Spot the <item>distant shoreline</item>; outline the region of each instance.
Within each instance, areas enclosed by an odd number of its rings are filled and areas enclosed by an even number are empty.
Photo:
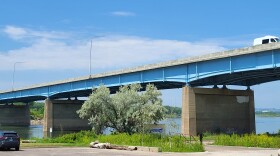
[[[41,120],[32,120],[30,121],[30,125],[43,125],[44,121],[43,119]]]
[[[255,114],[256,116],[263,117],[280,117],[280,112],[265,111],[256,111]]]
[[[255,114],[255,116],[260,117],[276,117],[274,118],[280,117],[280,112],[266,112],[256,111]],[[38,119],[40,120],[32,120],[30,121],[30,125],[43,125],[44,121],[43,119]],[[175,114],[169,114],[165,117],[168,118],[181,118],[181,114],[177,114],[179,113]]]

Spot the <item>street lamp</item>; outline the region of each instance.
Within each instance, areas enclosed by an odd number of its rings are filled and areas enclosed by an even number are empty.
[[[15,78],[15,74],[16,64],[25,63],[23,62],[16,62],[14,63],[13,74],[13,78],[12,91],[14,91],[14,84],[15,80],[14,82]]]
[[[89,78],[91,78],[92,72],[92,53],[93,39],[91,39],[90,53],[90,57],[88,58],[90,59],[89,64],[89,75],[90,73]],[[100,38],[105,37],[103,35],[99,36],[101,35],[96,35],[98,36],[94,36],[94,40],[96,38]]]
[[[91,69],[92,67],[91,66],[92,62],[91,64],[92,59],[91,61],[92,51],[92,39],[91,41],[90,54],[90,58],[89,71],[90,75],[89,76],[91,79]]]

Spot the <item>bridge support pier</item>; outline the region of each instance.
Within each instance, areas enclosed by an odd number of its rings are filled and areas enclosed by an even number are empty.
[[[193,88],[185,86],[182,90],[183,95],[182,108],[182,133],[186,135],[196,135],[200,133],[206,132],[221,133],[219,132],[228,133],[255,133],[255,121],[254,98],[254,92],[251,90],[231,90],[226,88],[222,89],[216,88]]]
[[[69,132],[85,130],[90,130],[90,126],[88,124],[88,120],[79,118],[78,114],[75,112],[80,109],[84,101],[78,100],[56,100],[46,99],[45,102],[44,123],[43,127],[44,137],[49,137],[56,136],[60,134]]]
[[[0,105],[0,128],[1,130],[1,126],[29,126],[30,124],[30,114],[29,105],[27,104],[25,105]]]

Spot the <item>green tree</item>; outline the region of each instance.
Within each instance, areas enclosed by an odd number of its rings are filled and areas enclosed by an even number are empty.
[[[164,106],[167,110],[167,118],[176,118],[181,117],[181,115],[182,109],[180,107],[168,106]]]
[[[160,99],[161,94],[153,84],[147,84],[145,92],[140,92],[141,88],[140,84],[133,84],[120,87],[119,91],[115,95],[110,95],[110,90],[106,87],[102,85],[95,90],[93,92],[89,97],[89,98],[83,105],[81,109],[77,111],[80,117],[84,119],[89,119],[89,124],[91,124],[95,132],[98,134],[102,133],[105,128],[109,127],[113,128],[116,132],[127,133],[131,134],[136,132],[140,132],[144,124],[152,123],[156,123],[164,118],[164,116],[166,109],[163,107],[161,97]]]
[[[31,102],[30,104],[29,102],[30,112],[30,116],[32,120],[39,120],[43,119],[44,115],[44,103],[40,102]]]

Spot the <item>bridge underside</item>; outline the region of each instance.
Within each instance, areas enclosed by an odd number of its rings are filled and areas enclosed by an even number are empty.
[[[92,89],[87,89],[89,90],[82,90],[66,92],[59,93],[51,96],[48,98],[52,99],[68,98],[75,97],[87,97],[92,93]],[[6,99],[0,100],[0,104],[10,103],[21,102],[27,103],[30,102],[43,100],[47,99],[47,97],[43,96],[31,96],[27,97],[23,97],[11,99]],[[172,82],[165,81],[161,82],[154,82],[150,84],[154,84],[159,90],[165,89],[180,88],[181,88],[186,84],[182,82]],[[120,86],[113,86],[115,87],[110,87],[110,92],[113,94],[117,92],[118,91]],[[142,86],[142,90],[145,90],[145,86],[149,83],[142,83],[141,86]]]
[[[52,99],[64,98],[73,97],[87,97],[92,93],[92,89],[87,89],[89,90],[75,91],[71,92],[63,93],[56,94],[52,96],[49,97]],[[179,82],[170,82],[167,81],[163,82],[154,82],[150,84],[153,84],[160,90],[164,89],[181,88],[185,85],[185,83]],[[118,91],[120,86],[112,86],[114,87],[109,87],[110,89],[111,94],[113,94],[117,92]],[[141,83],[142,89],[142,91],[144,91],[147,84],[149,84],[150,83]]]
[[[273,68],[271,69],[255,70],[240,72],[233,72],[230,74],[225,74],[213,76],[205,78],[199,78],[196,80],[187,83],[188,86],[195,87],[201,86],[222,85],[230,85],[247,86],[251,86],[263,83],[275,81],[280,80],[280,68]],[[92,93],[92,89],[88,89],[86,90],[79,90],[67,92],[63,92],[55,94],[48,98],[53,99],[67,98],[76,97],[88,97]],[[26,97],[18,97],[11,99],[4,99],[0,100],[0,104],[12,103],[17,102],[22,102],[26,103],[34,101],[44,100],[48,97],[44,96],[30,96]],[[159,90],[166,89],[181,88],[187,84],[183,82],[157,81],[159,82],[151,82],[151,84],[154,84]],[[119,89],[120,86],[114,86],[109,88],[112,94],[116,93]],[[145,86],[149,83],[142,83],[142,90],[145,90]]]
[[[29,105],[27,104],[25,105],[0,105],[0,129],[1,127],[2,126],[29,126],[30,124],[30,116]]]
[[[280,80],[280,68],[274,68],[270,69],[256,70],[241,72],[233,72],[230,74],[226,74],[209,77],[196,80],[189,83],[189,85],[193,87],[200,86],[219,85],[232,85],[247,86],[251,86],[264,83],[269,82]]]
[[[46,99],[46,97],[42,96],[31,96],[27,97],[23,97],[11,99],[6,99],[0,100],[0,104],[17,103],[15,102],[27,103],[35,101],[38,101]]]

